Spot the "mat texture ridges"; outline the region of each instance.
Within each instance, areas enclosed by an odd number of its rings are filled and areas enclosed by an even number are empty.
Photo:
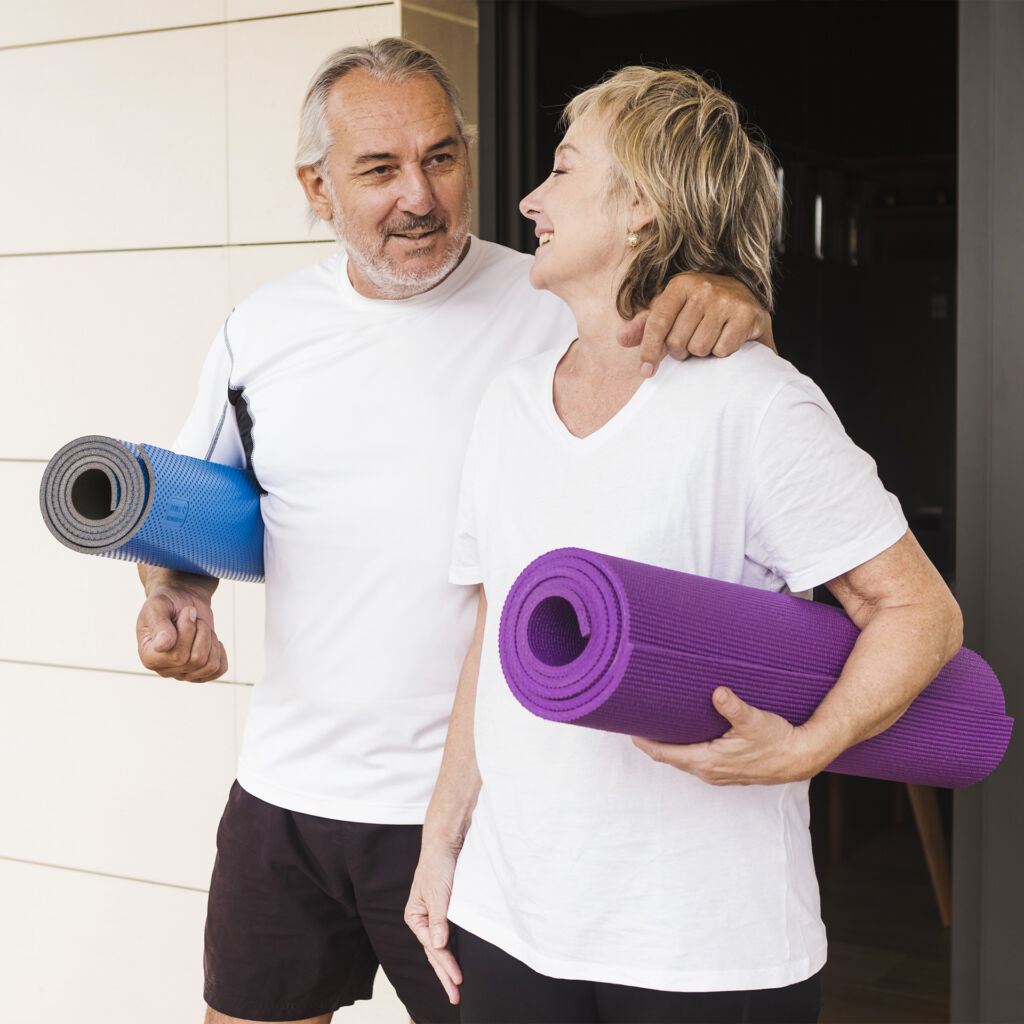
[[[77,551],[232,580],[263,581],[263,535],[259,488],[252,472],[181,455],[155,446],[138,445],[99,435],[88,435],[67,443],[52,457],[44,471],[40,487],[40,508],[47,527],[62,544]]]
[[[729,726],[710,704],[716,686],[727,685],[749,703],[799,724],[807,721],[838,677],[860,633],[840,610],[792,597],[567,547],[541,556],[524,569],[507,595],[499,628],[499,654],[509,688],[524,707],[542,718],[677,743],[699,742],[719,737]],[[826,770],[885,779],[955,787],[977,782],[998,766],[1013,730],[998,680],[980,655],[964,648],[950,661],[891,728],[845,751]]]

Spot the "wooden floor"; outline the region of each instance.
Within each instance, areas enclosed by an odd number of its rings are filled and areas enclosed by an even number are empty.
[[[815,843],[822,900],[822,911],[829,937],[829,960],[826,974],[823,1024],[936,1024],[949,1021],[949,930],[942,927],[912,815],[899,812],[900,793],[881,788],[890,785],[853,780],[861,786],[860,799],[875,803],[874,815],[847,811],[841,863],[828,864],[827,830],[815,823]],[[895,796],[899,823],[893,824],[892,808]],[[815,810],[820,819],[821,804]]]

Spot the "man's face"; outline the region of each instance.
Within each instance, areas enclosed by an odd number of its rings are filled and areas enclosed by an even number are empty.
[[[299,175],[314,210],[325,219],[330,219],[349,256],[349,277],[358,292],[372,298],[403,298],[426,291],[444,279],[460,261],[467,244],[470,214],[469,198],[471,179],[466,146],[458,132],[451,106],[442,88],[428,75],[416,75],[402,82],[382,82],[357,69],[336,82],[328,96],[326,111],[331,140],[325,176],[311,168],[303,168]]]

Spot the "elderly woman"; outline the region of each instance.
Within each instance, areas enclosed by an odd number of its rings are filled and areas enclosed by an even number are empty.
[[[890,726],[960,646],[961,621],[954,599],[913,538],[895,499],[881,487],[872,460],[852,444],[818,387],[765,347],[749,343],[734,358],[663,365],[651,379],[642,375],[639,354],[617,344],[618,331],[680,269],[735,275],[770,308],[772,246],[780,211],[771,161],[743,129],[734,102],[691,72],[632,67],[575,97],[566,112],[567,129],[549,178],[520,204],[539,237],[531,282],[564,298],[576,315],[579,337],[567,348],[516,364],[493,383],[479,409],[465,465],[451,581],[480,587],[478,626],[462,672],[442,769],[425,825],[421,859],[406,915],[464,1021],[816,1021],[827,948],[810,845],[807,781],[846,748]],[[561,725],[534,718],[516,702],[502,679],[497,638],[501,605],[518,572],[537,555],[559,546],[575,546],[764,589],[800,591],[825,583],[862,631],[838,681],[812,717],[799,727],[745,704],[724,686],[713,697],[731,728],[721,739],[687,748]]]

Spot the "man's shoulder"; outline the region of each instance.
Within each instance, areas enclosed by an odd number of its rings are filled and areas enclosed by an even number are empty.
[[[534,288],[529,278],[534,257],[498,244],[473,237],[474,263],[468,284],[475,300],[516,320],[524,319],[530,322],[537,333],[555,332],[539,346],[543,349],[570,339],[574,327],[573,317],[563,301],[550,292]]]
[[[340,252],[336,248],[324,258],[290,273],[263,283],[235,306],[233,314],[265,314],[276,309],[287,309],[306,304],[317,296],[332,297],[336,292],[336,280]]]
[[[225,335],[236,362],[246,353],[260,359],[270,351],[279,352],[287,350],[289,339],[316,333],[337,318],[337,280],[339,252],[335,250],[322,260],[260,285],[232,309],[225,325]]]
[[[489,382],[482,396],[481,409],[487,409],[489,414],[497,416],[501,423],[507,424],[511,409],[519,409],[524,399],[530,404],[536,395],[550,392],[550,381],[555,365],[560,359],[565,349],[563,345],[517,359],[500,369]]]
[[[474,286],[487,288],[503,295],[527,294],[534,291],[529,279],[529,273],[533,257],[499,244],[474,237],[472,242],[474,261],[471,279]]]
[[[514,268],[527,276],[533,256],[519,252],[504,245],[473,236],[473,247],[479,247],[480,255],[480,269],[486,269],[495,266],[508,270]]]

